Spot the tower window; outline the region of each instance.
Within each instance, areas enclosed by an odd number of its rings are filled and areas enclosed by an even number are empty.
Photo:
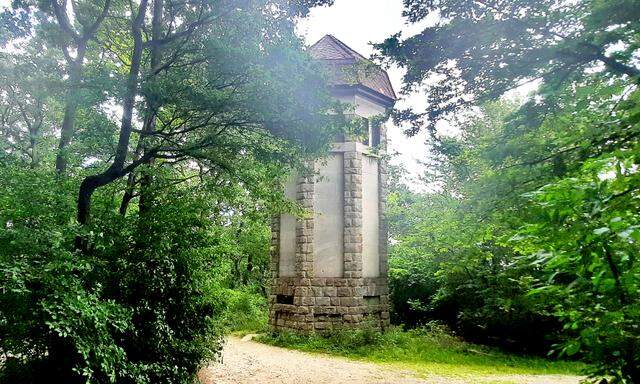
[[[380,144],[381,139],[379,122],[373,122],[375,123],[370,123],[369,131],[370,133],[370,137],[369,141],[371,146],[374,147],[378,147]]]
[[[365,118],[363,118],[363,127],[365,132],[363,135],[363,144],[368,145],[370,145],[371,139],[371,125],[369,119]]]

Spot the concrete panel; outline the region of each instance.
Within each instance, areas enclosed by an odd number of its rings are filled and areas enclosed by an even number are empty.
[[[279,273],[279,277],[288,277],[295,276],[295,263],[296,241],[296,217],[288,214],[282,214],[280,218],[280,246]],[[296,201],[296,186],[297,175],[291,175],[287,180],[285,184],[285,194],[286,198],[292,201]]]
[[[314,220],[314,273],[316,277],[342,277],[344,268],[343,263],[343,226],[344,222],[343,205],[343,194],[344,182],[342,154],[336,153],[329,156],[326,160],[326,164],[322,161],[318,163],[319,175],[315,185],[314,200],[315,213]]]
[[[358,116],[368,118],[374,117],[375,116],[384,115],[386,111],[385,107],[368,99],[358,95],[354,94],[348,95],[341,95],[336,97],[341,103],[351,104],[353,109],[347,112],[349,113],[353,113]]]
[[[355,106],[356,104],[355,113],[361,117],[370,118],[376,116],[383,115],[385,112],[385,107],[360,96],[356,95],[355,98]]]
[[[363,267],[363,277],[378,277],[380,274],[379,235],[379,199],[378,158],[367,156],[363,156],[363,172],[362,176],[363,200],[363,226],[362,230],[363,244],[363,253],[362,257]]]

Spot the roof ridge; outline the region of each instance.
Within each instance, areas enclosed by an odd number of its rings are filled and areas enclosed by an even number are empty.
[[[365,57],[331,34],[326,34],[307,49],[313,58],[324,61],[327,65],[331,66],[331,72],[333,72],[333,82],[338,85],[354,85],[345,78],[344,69],[357,64],[359,62],[364,62],[374,64],[377,69],[370,73],[357,74],[356,85],[365,87],[389,99],[394,100],[398,99],[396,95],[387,73],[380,65]]]
[[[310,50],[320,43],[323,40],[330,35],[326,34],[324,36],[315,42],[315,43],[308,47],[308,50]]]
[[[369,60],[363,56],[356,51],[351,48],[346,44],[336,37],[331,34],[328,34],[324,37],[328,37],[336,42],[340,47],[341,48],[353,56],[360,59],[367,60]]]
[[[346,44],[334,36],[330,34],[326,34],[307,49],[311,52],[318,49],[322,50],[324,46],[329,47],[334,50],[340,57],[336,57],[331,59],[327,58],[325,60],[350,60],[357,61],[361,60],[370,61],[370,60],[366,58],[351,48]]]

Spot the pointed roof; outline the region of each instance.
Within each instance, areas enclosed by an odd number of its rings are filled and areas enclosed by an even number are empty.
[[[332,76],[331,80],[334,85],[340,87],[352,87],[361,88],[368,93],[373,92],[373,96],[385,105],[390,106],[394,103],[397,98],[386,71],[376,66],[361,71],[357,69],[354,71],[355,64],[371,64],[373,63],[332,35],[326,35],[309,48],[309,53],[314,59],[319,60],[326,64],[330,69]]]

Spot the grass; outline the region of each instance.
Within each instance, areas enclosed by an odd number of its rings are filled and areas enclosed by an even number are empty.
[[[225,333],[239,336],[243,336],[249,333],[254,333],[265,332],[268,328],[268,318],[267,301],[260,293],[253,292],[249,289],[241,290],[227,289],[224,293],[226,306],[221,321],[221,325],[225,328]]]
[[[258,338],[258,342],[310,352],[319,352],[377,363],[381,363],[402,369],[408,369],[426,376],[432,375],[465,378],[483,376],[510,375],[537,375],[546,374],[579,375],[586,365],[578,362],[548,360],[538,357],[530,357],[508,354],[493,348],[467,343],[437,327],[405,331],[399,328],[393,328],[383,334],[372,329],[333,331],[327,334],[303,336],[285,332],[267,334]],[[514,381],[497,380],[492,383],[505,383]]]

